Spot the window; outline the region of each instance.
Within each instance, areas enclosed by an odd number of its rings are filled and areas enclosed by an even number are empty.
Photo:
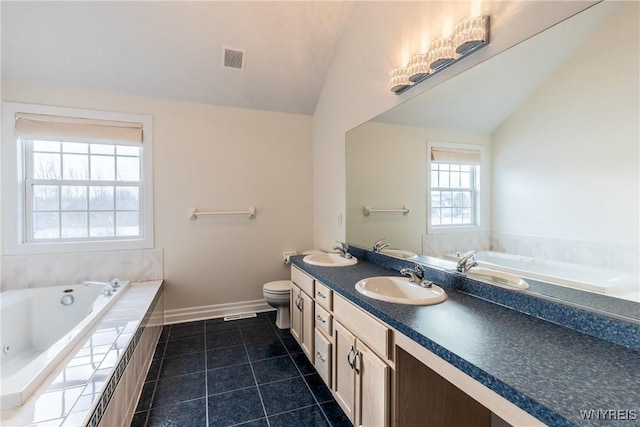
[[[50,239],[67,239],[80,240],[105,238],[142,237],[140,192],[141,188],[140,170],[141,148],[124,145],[81,142],[71,142],[63,140],[23,140],[26,152],[26,188],[27,215],[31,217],[27,224],[27,241],[42,241]]]
[[[153,247],[151,156],[151,120],[149,116],[138,116],[115,113],[92,112],[21,104],[4,103],[3,108],[4,141],[3,152],[3,212],[10,221],[3,221],[3,242],[7,253],[35,253],[45,251],[97,250]],[[5,183],[18,183],[9,187]],[[16,159],[15,163],[5,159]]]
[[[429,156],[428,198],[428,228],[430,232],[451,232],[467,230],[472,231],[478,230],[481,225],[481,173],[484,150],[482,146],[430,142],[428,146]]]
[[[476,166],[457,163],[440,163],[432,162],[431,167],[431,226],[448,225],[475,225],[475,216],[476,205],[475,188]]]

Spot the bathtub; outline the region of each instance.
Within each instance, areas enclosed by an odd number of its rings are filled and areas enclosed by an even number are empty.
[[[101,317],[127,289],[129,282],[121,282],[119,288],[109,296],[103,295],[103,287],[78,285],[11,290],[0,293],[1,346],[0,357],[0,409],[5,410],[19,406],[29,397]]]
[[[619,295],[638,288],[638,278],[632,274],[582,265],[517,255],[493,251],[479,251],[474,255],[480,267],[503,271],[523,277],[604,294],[609,295]],[[459,258],[459,254],[447,254],[443,258],[455,261]]]

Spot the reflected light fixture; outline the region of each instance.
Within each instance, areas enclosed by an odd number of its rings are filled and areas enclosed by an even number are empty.
[[[407,66],[408,76],[409,81],[414,82],[418,81],[426,77],[431,71],[429,60],[429,55],[425,53],[421,53],[415,55],[411,57]]]
[[[390,78],[389,87],[392,92],[397,93],[401,91],[405,90],[410,87],[413,83],[409,79],[408,69],[404,67],[395,69],[390,72]]]
[[[427,52],[419,53],[411,57],[408,63],[405,67],[395,69],[390,72],[389,88],[393,93],[400,94],[431,76],[456,62],[471,53],[476,51],[489,43],[489,16],[485,15],[473,18],[469,18],[457,24],[451,37],[436,40],[431,43]]]

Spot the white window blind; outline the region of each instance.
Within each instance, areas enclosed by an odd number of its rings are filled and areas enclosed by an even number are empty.
[[[77,138],[86,139],[97,139],[123,141],[137,143],[143,143],[143,123],[105,120],[26,113],[16,113],[15,131],[17,136],[34,138],[41,137]]]
[[[444,163],[452,163],[474,165],[480,165],[481,161],[481,155],[480,151],[476,150],[461,149],[444,147],[431,147],[431,160],[435,162]]]

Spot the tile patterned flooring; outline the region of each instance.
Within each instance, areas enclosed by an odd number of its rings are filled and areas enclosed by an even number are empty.
[[[164,326],[131,426],[135,427],[264,426],[270,427],[283,426],[327,426],[338,427],[351,425],[325,385],[288,330],[280,330],[275,325],[275,312],[260,313],[254,318],[225,322],[221,319],[216,319]]]

